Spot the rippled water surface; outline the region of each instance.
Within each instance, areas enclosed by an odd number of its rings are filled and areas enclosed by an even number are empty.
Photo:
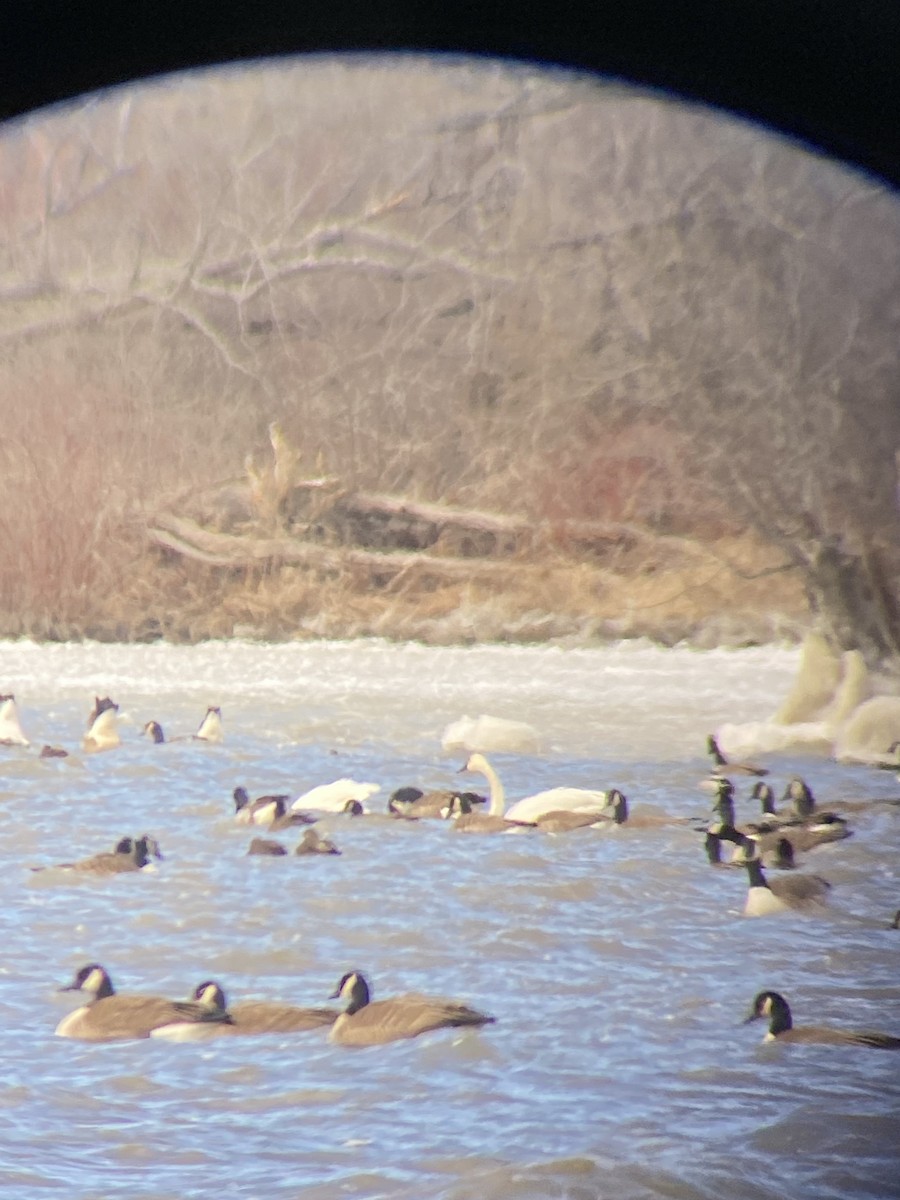
[[[900,808],[854,812],[855,837],[809,855],[803,865],[833,882],[831,917],[740,918],[746,883],[741,871],[710,869],[692,823],[604,832],[463,837],[443,823],[327,818],[342,857],[247,859],[249,832],[232,821],[232,787],[295,793],[345,775],[382,784],[375,807],[398,785],[455,786],[462,755],[441,753],[441,732],[450,721],[483,713],[531,723],[543,736],[540,753],[493,755],[512,799],[555,784],[623,788],[637,813],[706,817],[704,736],[723,722],[764,722],[788,688],[798,658],[792,649],[698,652],[630,644],[595,650],[507,647],[438,649],[370,644],[147,646],[0,645],[0,691],[15,691],[31,749],[2,749],[3,950],[0,980],[5,1087],[0,1095],[0,1192],[11,1197],[401,1198],[412,1200],[900,1196],[900,1055],[842,1047],[763,1047],[761,1026],[740,1024],[754,994],[764,986],[782,991],[803,1020],[900,1031],[900,933],[886,928],[900,901]],[[457,996],[496,1015],[497,1025],[359,1051],[331,1045],[319,1032],[185,1044],[148,1041],[95,1046],[52,1036],[73,1000],[56,989],[90,960],[105,964],[119,989],[183,997],[204,978],[218,978],[232,1000],[259,997],[321,1005],[348,968],[366,971],[379,997],[412,989]],[[822,758],[768,755],[776,787],[799,770],[826,806],[848,797],[900,795],[893,773],[839,766]],[[157,872],[100,879],[28,872],[27,866],[81,858],[145,830],[156,835],[166,856]],[[108,753],[40,761],[43,742],[77,749],[95,693],[121,704],[122,747]],[[225,744],[150,745],[138,732],[153,717],[172,735],[195,730],[208,703],[222,705]],[[749,784],[738,783],[739,814],[750,818]]]

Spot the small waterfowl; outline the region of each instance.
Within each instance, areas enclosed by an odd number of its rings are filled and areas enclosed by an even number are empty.
[[[274,794],[264,795],[252,800],[243,786],[236,786],[233,791],[233,798],[235,806],[235,819],[237,823],[270,826],[273,821],[285,816],[290,796],[285,794]]]
[[[42,746],[39,756],[41,759],[60,758],[64,758],[69,757],[69,753],[64,748],[56,747],[46,744]]]
[[[707,738],[707,752],[713,759],[713,775],[743,774],[763,777],[769,773],[767,768],[748,763],[730,761],[722,752],[714,735],[710,734]]]
[[[30,744],[21,727],[17,704],[13,692],[5,695],[0,695],[0,745],[9,747],[16,746],[29,746]]]
[[[108,697],[95,697],[95,703],[88,721],[88,731],[83,740],[83,748],[90,752],[102,751],[118,747],[121,741],[117,722],[119,706]]]
[[[364,806],[367,799],[382,789],[379,784],[360,782],[347,778],[342,778],[330,783],[317,786],[299,796],[291,805],[292,810],[305,809],[314,809],[333,812],[343,812],[350,801],[356,801]]]
[[[878,1049],[900,1049],[900,1037],[866,1030],[847,1030],[821,1026],[806,1026],[794,1027],[790,1007],[782,995],[773,991],[762,991],[755,997],[751,1010],[743,1023],[747,1024],[759,1019],[769,1019],[769,1029],[763,1040],[770,1041],[811,1044],[852,1045]]]
[[[64,991],[80,991],[89,997],[88,1003],[69,1014],[59,1023],[55,1031],[57,1036],[99,1042],[146,1038],[157,1028],[176,1022],[185,1023],[232,1020],[229,1015],[195,1003],[184,1003],[153,996],[125,995],[115,992],[108,972],[99,964],[93,963],[79,969],[72,984],[59,990]]]
[[[115,874],[138,871],[152,865],[152,859],[163,859],[157,839],[145,834],[136,839],[129,836],[121,838],[111,852],[101,852],[83,860],[56,864],[51,867],[32,867],[31,871],[56,870],[75,871],[103,875]]]
[[[245,1001],[229,1007],[222,986],[211,980],[202,983],[195,989],[189,1001],[209,1010],[214,1019],[201,1024],[194,1022],[178,1022],[153,1030],[152,1037],[178,1041],[207,1039],[211,1037],[302,1032],[332,1025],[340,1013],[333,1008],[301,1007],[280,1002],[258,1001]],[[230,1020],[221,1020],[225,1014]]]
[[[314,828],[308,828],[294,851],[295,855],[319,854],[340,855],[341,851],[330,839],[320,836]]]
[[[358,971],[351,971],[343,976],[331,998],[347,1000],[346,1008],[333,1023],[329,1036],[333,1042],[351,1046],[368,1046],[412,1038],[433,1030],[449,1027],[479,1026],[495,1022],[495,1018],[456,1001],[411,993],[380,1001],[371,1001],[371,992],[366,978]]]
[[[141,731],[142,736],[146,736],[155,744],[164,744],[166,740],[163,729],[160,723],[154,720],[149,720],[143,727]]]
[[[288,853],[287,849],[277,840],[258,837],[254,837],[251,842],[247,852],[247,856],[256,855],[279,856],[286,856]]]
[[[754,845],[753,851],[745,848],[743,861],[748,873],[749,887],[743,915],[753,917],[772,915],[790,910],[810,913],[821,912],[830,892],[830,884],[818,876],[799,873],[771,880],[766,879],[758,850]]]

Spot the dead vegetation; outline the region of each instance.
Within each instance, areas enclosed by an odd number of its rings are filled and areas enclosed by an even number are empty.
[[[740,125],[638,93],[531,70],[407,61],[276,64],[130,89],[9,127],[0,138],[0,633],[53,637],[384,636],[452,640],[640,635],[736,641],[791,635],[813,605],[840,642],[859,636],[877,657],[900,632],[890,598],[897,579],[895,375],[900,212],[882,190]]]

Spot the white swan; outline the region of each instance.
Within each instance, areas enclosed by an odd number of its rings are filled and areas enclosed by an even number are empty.
[[[0,745],[11,746],[26,746],[30,744],[21,727],[14,694],[0,695]]]
[[[371,796],[381,790],[381,785],[356,781],[349,778],[341,778],[331,783],[317,786],[299,796],[291,805],[292,810],[311,808],[331,812],[343,812],[349,801],[356,801],[362,804]]]
[[[482,774],[488,781],[490,792],[490,814],[514,821],[535,822],[542,814],[561,811],[598,812],[608,808],[609,796],[606,791],[566,787],[553,788],[522,799],[505,809],[505,790],[497,773],[485,756],[479,753],[470,754],[463,770]]]

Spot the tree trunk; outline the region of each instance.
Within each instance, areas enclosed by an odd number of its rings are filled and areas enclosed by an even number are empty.
[[[859,553],[851,553],[841,547],[837,538],[828,538],[818,543],[804,558],[803,567],[810,606],[821,622],[824,634],[840,650],[860,650],[868,665],[876,667],[889,660],[900,661],[900,616],[893,573],[886,562],[884,553],[866,545]]]

